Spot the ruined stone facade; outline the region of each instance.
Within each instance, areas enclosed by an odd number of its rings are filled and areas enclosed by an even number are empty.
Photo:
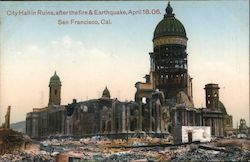
[[[145,76],[146,82],[136,82],[135,101],[127,102],[122,102],[115,98],[111,98],[109,90],[106,87],[101,98],[78,102],[75,99],[71,104],[65,105],[60,105],[61,101],[61,82],[56,73],[51,77],[49,85],[50,90],[49,97],[49,103],[47,107],[39,109],[33,109],[33,112],[27,113],[26,124],[27,134],[33,138],[40,138],[52,135],[84,136],[85,135],[115,135],[127,133],[131,133],[172,134],[178,143],[180,136],[179,128],[183,126],[207,126],[211,127],[211,136],[224,136],[225,130],[229,130],[232,126],[232,116],[228,115],[224,106],[219,99],[219,88],[218,84],[209,84],[205,85],[206,99],[206,108],[195,108],[193,102],[192,79],[188,73],[187,44],[187,38],[185,29],[181,22],[174,16],[172,7],[168,4],[163,20],[159,22],[155,29],[153,39],[153,52],[149,52],[150,58],[150,72]]]
[[[34,108],[32,112],[28,113],[26,117],[26,133],[32,138],[45,138],[49,136],[57,136],[61,135],[70,136],[83,136],[106,135],[126,134],[141,133],[142,127],[146,129],[146,133],[150,133],[152,131],[157,131],[157,133],[166,132],[166,126],[168,122],[167,118],[166,109],[163,108],[161,104],[162,100],[162,93],[154,93],[154,96],[151,102],[150,110],[153,114],[150,119],[151,123],[142,124],[140,113],[139,104],[133,101],[127,102],[122,102],[115,98],[115,99],[110,98],[110,93],[106,86],[104,90],[101,98],[78,102],[74,98],[73,102],[67,105],[58,105],[54,103],[60,103],[60,96],[55,96],[55,88],[51,86],[52,81],[59,89],[61,86],[61,82],[59,76],[56,83],[53,79],[56,74],[50,80],[49,88],[50,87],[50,97],[48,106],[44,108]]]

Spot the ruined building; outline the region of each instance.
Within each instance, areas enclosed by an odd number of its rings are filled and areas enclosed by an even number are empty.
[[[247,127],[245,119],[240,119],[240,125],[239,123],[238,133],[246,134],[250,133],[248,131],[248,127]]]
[[[111,135],[109,136],[127,134],[140,133],[141,128],[142,124],[140,121],[139,107],[138,103],[132,101],[128,102],[122,102],[115,98],[111,98],[109,90],[105,88],[102,95],[99,99],[95,99],[79,102],[77,102],[74,98],[73,102],[67,105],[60,105],[61,101],[60,93],[62,85],[60,79],[56,73],[51,77],[49,85],[50,90],[49,93],[49,102],[47,107],[43,108],[34,108],[32,112],[28,113],[26,117],[26,131],[28,135],[32,138],[45,138],[49,136],[61,135],[74,136],[81,136],[104,135]],[[158,110],[162,109],[161,105],[156,103],[161,96],[157,94],[151,102],[154,103]],[[158,125],[166,125],[168,121],[160,120],[160,113],[154,115],[159,119],[157,129],[162,127]]]
[[[155,29],[153,37],[153,52],[149,52],[150,58],[150,72],[145,77],[146,81],[144,83],[138,82],[134,85],[137,89],[135,96],[135,100],[140,106],[143,124],[148,123],[151,125],[157,125],[156,120],[152,112],[152,105],[153,95],[155,92],[162,93],[163,99],[161,102],[161,107],[166,108],[170,115],[170,119],[168,124],[168,131],[173,134],[177,141],[180,141],[181,127],[184,126],[209,126],[211,129],[211,135],[216,136],[222,136],[232,129],[232,116],[228,115],[223,104],[219,99],[219,88],[218,84],[213,84],[213,83],[205,85],[206,101],[206,108],[195,108],[193,102],[192,78],[188,73],[188,58],[187,60],[188,53],[186,52],[188,39],[187,36],[186,31],[182,23],[176,18],[170,3],[168,3],[164,17],[158,24]],[[161,117],[163,119],[163,113]]]
[[[169,2],[164,17],[158,24],[155,29],[153,36],[153,52],[149,52],[150,60],[150,72],[145,76],[146,82],[137,82],[135,85],[136,88],[135,101],[126,102],[122,102],[115,98],[111,98],[109,90],[105,88],[102,95],[99,99],[95,99],[78,102],[75,100],[71,103],[67,105],[61,105],[61,82],[56,73],[51,77],[49,85],[50,90],[48,107],[42,108],[34,108],[32,112],[28,113],[26,119],[26,129],[28,135],[33,138],[42,138],[51,135],[73,135],[77,136],[92,135],[106,135],[117,136],[125,134],[142,133],[166,135],[170,133],[179,141],[180,135],[180,128],[183,126],[207,126],[211,127],[211,134],[214,136],[223,136],[226,132],[232,128],[232,116],[228,115],[224,106],[219,99],[219,85],[213,83],[205,85],[206,101],[206,108],[195,108],[193,102],[192,79],[188,72],[188,54],[186,51],[188,38],[183,25],[175,16]]]
[[[0,127],[1,128],[10,128],[10,116],[11,106],[8,106],[8,107],[5,117],[5,121],[2,125],[2,127]]]

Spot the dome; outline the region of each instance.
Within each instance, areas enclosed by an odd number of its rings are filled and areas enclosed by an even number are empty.
[[[59,76],[56,74],[56,71],[54,74],[50,79],[50,83],[61,83]]]
[[[110,93],[108,89],[107,90],[107,86],[106,86],[103,92],[102,97],[109,98],[110,98]]]
[[[164,16],[163,20],[160,21],[156,27],[154,33],[154,39],[159,37],[166,36],[178,36],[186,38],[186,33],[185,29],[183,25],[179,20],[175,18],[173,13],[172,12],[173,10],[169,2],[168,5],[166,9],[166,14]]]
[[[222,115],[227,115],[227,113],[226,109],[224,105],[220,100],[219,102],[219,107],[220,111],[224,114]]]

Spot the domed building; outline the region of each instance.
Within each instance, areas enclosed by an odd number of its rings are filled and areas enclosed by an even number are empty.
[[[152,65],[151,70],[153,74],[154,78],[152,81],[155,89],[159,89],[159,90],[164,92],[166,99],[176,99],[177,95],[179,91],[183,91],[191,100],[192,96],[192,87],[191,79],[188,74],[188,62],[187,57],[188,55],[186,51],[187,45],[187,41],[188,39],[186,35],[186,31],[183,25],[175,16],[169,2],[165,14],[163,18],[157,25],[154,32],[153,41],[153,51],[150,55]]]
[[[116,98],[112,98],[109,90],[106,85],[100,98],[83,101],[78,102],[75,98],[73,102],[66,105],[61,105],[61,81],[56,71],[49,81],[49,102],[47,107],[41,108],[34,108],[32,112],[26,114],[26,132],[32,138],[44,138],[48,136],[64,135],[71,136],[92,136],[97,134],[112,137],[119,137],[123,138],[129,134],[133,136],[136,134],[145,135],[145,134],[164,138],[172,134],[176,143],[182,142],[182,128],[186,126],[189,130],[184,136],[189,137],[188,141],[197,140],[191,136],[198,130],[205,129],[211,131],[205,133],[214,136],[223,136],[223,130],[231,131],[232,121],[232,116],[228,115],[225,107],[219,99],[219,85],[212,83],[205,85],[206,101],[206,108],[195,108],[193,101],[192,80],[188,73],[188,55],[186,51],[188,39],[184,25],[176,17],[169,2],[162,20],[157,24],[153,33],[153,52],[149,52],[150,58],[150,72],[145,76],[146,82],[137,82],[135,86],[137,90],[135,94],[135,101],[129,101],[121,102]]]
[[[135,85],[137,90],[135,96],[135,101],[139,103],[140,107],[141,121],[143,123],[142,127],[142,131],[151,130],[154,132],[169,132],[171,129],[171,127],[167,121],[169,121],[169,108],[175,106],[177,100],[179,101],[180,91],[185,97],[186,104],[193,107],[192,88],[192,78],[188,74],[188,65],[186,47],[187,49],[187,40],[186,31],[183,24],[176,18],[171,7],[170,3],[167,4],[163,18],[156,26],[153,35],[153,52],[149,52],[150,58],[150,70],[149,74],[145,76],[146,80],[146,83],[138,82]],[[153,94],[157,93],[161,92],[161,98],[164,99],[159,102],[153,99]],[[157,106],[151,106],[156,105],[156,101],[162,108],[157,110]],[[157,124],[157,120],[162,122]]]
[[[163,92],[165,97],[169,101],[177,102],[176,101],[179,92],[181,91],[187,95],[191,103],[193,103],[192,98],[192,79],[188,73],[188,62],[187,57],[188,55],[186,51],[188,39],[186,35],[186,31],[183,25],[174,15],[173,10],[169,2],[165,14],[163,18],[157,25],[154,31],[153,38],[153,52],[149,53],[150,57],[150,73],[147,77],[146,82],[147,83],[146,90],[143,89],[145,84],[141,83],[136,84],[137,91],[136,98],[137,101],[141,99],[140,92],[145,93],[149,92],[149,87],[153,91],[157,89]],[[143,97],[149,96],[148,94]]]
[[[150,72],[145,76],[146,82],[137,82],[135,86],[137,90],[135,94],[135,100],[140,106],[140,112],[142,124],[142,130],[144,131],[148,129],[153,131],[162,133],[167,130],[174,135],[175,142],[179,143],[181,140],[181,129],[186,126],[191,127],[197,126],[201,129],[210,129],[210,134],[213,136],[223,136],[225,128],[229,128],[232,123],[232,117],[227,114],[225,108],[219,100],[219,88],[218,84],[208,84],[205,86],[206,96],[206,108],[195,108],[193,101],[192,79],[188,72],[188,53],[186,52],[188,40],[186,30],[183,24],[177,19],[169,2],[168,3],[163,18],[156,26],[153,35],[153,52],[149,52],[150,58]],[[156,103],[153,96],[161,91],[163,100],[160,101],[161,109],[157,109]],[[163,129],[163,115],[169,123],[165,123],[165,128]],[[162,123],[158,124],[154,121],[159,121],[159,119]]]

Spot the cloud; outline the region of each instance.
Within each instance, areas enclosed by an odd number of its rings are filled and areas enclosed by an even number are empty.
[[[18,51],[16,52],[17,56],[24,54],[20,51]]]
[[[85,43],[79,40],[77,40],[67,35],[57,38],[59,39],[50,41],[50,44],[44,48],[44,55],[48,56],[51,60],[54,60],[54,62],[60,60],[61,64],[63,62],[75,62],[79,62],[87,64],[94,61],[101,61],[101,63],[105,60],[114,59],[116,58],[114,54],[110,52],[108,52],[97,47],[86,47]]]
[[[33,44],[27,46],[28,51],[34,51],[38,50],[38,46],[36,45],[31,45]]]
[[[62,44],[66,46],[67,47],[71,46],[73,41],[72,40],[69,36],[64,36],[62,39]]]
[[[56,41],[51,41],[52,46],[53,45],[57,45],[59,43]]]
[[[84,52],[90,53],[88,54],[91,54],[91,57],[94,57],[98,59],[103,58],[107,56],[107,54],[100,50],[95,48],[96,49],[88,49]]]
[[[75,42],[79,45],[83,45],[83,42],[79,41]]]

